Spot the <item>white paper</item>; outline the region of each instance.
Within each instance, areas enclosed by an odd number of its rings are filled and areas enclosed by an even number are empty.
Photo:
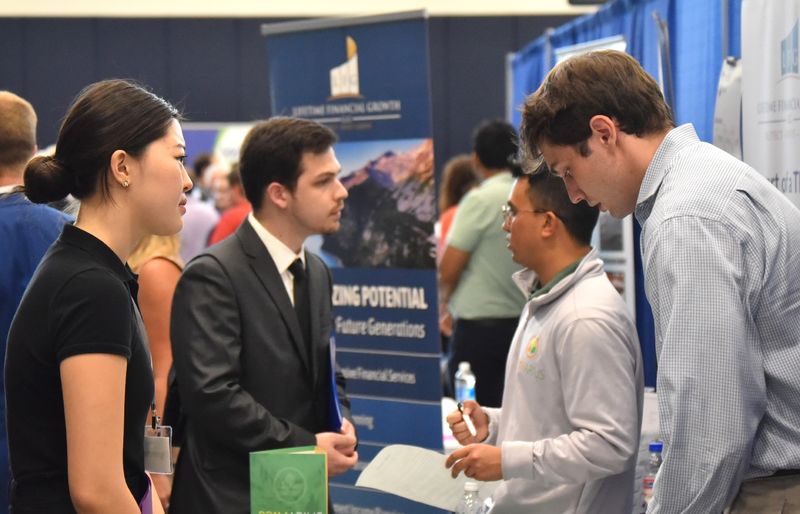
[[[463,496],[465,482],[471,481],[461,473],[456,479],[451,477],[451,470],[445,467],[446,456],[432,450],[406,445],[391,445],[382,449],[362,472],[356,482],[356,486],[375,489],[445,510],[454,511]],[[489,497],[499,482],[478,482],[481,487],[479,493],[482,499]]]

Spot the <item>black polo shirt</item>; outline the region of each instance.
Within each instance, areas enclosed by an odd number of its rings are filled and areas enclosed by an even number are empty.
[[[123,462],[127,484],[137,502],[143,497],[148,484],[144,469],[143,433],[154,392],[152,369],[145,333],[135,300],[138,288],[135,276],[104,243],[90,234],[71,225],[66,225],[60,237],[49,249],[31,280],[10,328],[5,366],[6,404],[9,450],[14,485],[11,496],[21,505],[40,504],[43,498],[52,498],[52,504],[42,505],[42,512],[63,512],[55,507],[69,500],[67,477],[67,456],[64,408],[59,366],[62,360],[79,354],[100,353],[120,355],[128,360],[125,388]],[[97,411],[96,415],[99,420],[105,413]]]

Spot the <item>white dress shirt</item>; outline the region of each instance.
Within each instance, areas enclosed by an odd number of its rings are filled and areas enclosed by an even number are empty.
[[[267,230],[255,217],[252,212],[248,215],[247,219],[265,246],[276,266],[288,295],[291,302],[294,304],[294,278],[292,274],[289,270],[289,266],[298,258],[302,261],[304,268],[306,264],[305,259],[304,245],[301,249],[299,254],[295,254],[291,249]]]

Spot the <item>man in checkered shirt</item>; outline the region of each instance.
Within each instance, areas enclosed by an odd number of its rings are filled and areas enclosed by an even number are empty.
[[[617,51],[597,51],[568,59],[551,71],[540,88],[526,100],[521,131],[524,158],[531,163],[542,157],[552,172],[563,178],[573,202],[584,200],[620,218],[634,212],[642,227],[641,244],[646,290],[655,317],[660,428],[665,445],[664,461],[656,479],[654,497],[647,513],[800,513],[800,211],[756,171],[722,151],[699,140],[691,124],[676,127],[657,84],[632,57]]]

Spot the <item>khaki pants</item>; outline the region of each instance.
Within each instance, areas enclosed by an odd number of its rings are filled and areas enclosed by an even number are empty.
[[[725,514],[800,514],[800,474],[793,475],[765,477],[744,481],[736,498],[730,508],[725,510]]]

